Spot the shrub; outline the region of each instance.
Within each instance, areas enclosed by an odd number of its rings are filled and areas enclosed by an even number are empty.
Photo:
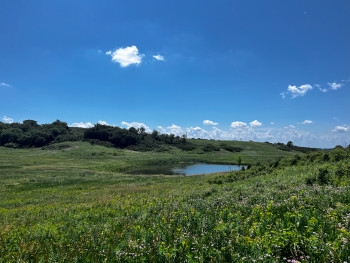
[[[215,151],[219,151],[220,149],[220,148],[212,144],[207,144],[203,147],[203,151],[208,152]]]
[[[19,148],[19,145],[15,143],[11,142],[9,143],[4,144],[4,147],[11,148]]]

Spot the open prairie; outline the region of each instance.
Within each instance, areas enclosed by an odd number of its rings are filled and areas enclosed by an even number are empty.
[[[140,152],[104,147],[83,142],[70,142],[50,145],[42,149],[11,149],[0,146],[0,262],[285,262],[293,260],[301,262],[341,262],[349,260],[350,253],[349,246],[350,196],[349,149],[339,149],[302,154],[295,151],[283,151],[270,144],[249,142],[226,142],[245,149],[238,153],[223,150],[200,153],[198,144],[208,144],[206,140],[194,140],[197,148],[190,151],[184,151],[174,148],[166,152]],[[243,163],[253,165],[246,171],[195,176],[129,175],[124,171],[144,165],[189,161],[220,163],[237,163],[239,155]],[[208,141],[218,145],[223,142]]]

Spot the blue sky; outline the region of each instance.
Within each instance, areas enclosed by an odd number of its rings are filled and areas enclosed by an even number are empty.
[[[58,119],[72,126],[88,127],[98,122],[127,128],[131,126],[181,135],[187,132],[189,137],[280,142],[292,141],[297,145],[321,147],[333,147],[338,144],[350,143],[350,6],[349,0],[321,1],[276,0],[184,1],[86,1],[3,1],[0,6],[0,122],[19,122],[31,118],[41,123],[50,123]]]

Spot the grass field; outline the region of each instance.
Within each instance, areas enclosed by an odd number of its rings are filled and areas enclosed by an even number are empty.
[[[229,142],[245,150],[239,153],[232,153],[224,150],[203,153],[196,149],[189,153],[175,149],[164,153],[150,152],[139,152],[95,146],[82,142],[57,144],[47,149],[11,149],[0,147],[0,262],[292,262],[350,262],[349,240],[350,236],[350,198],[349,149],[294,156],[298,152],[277,150],[274,145],[250,142]],[[239,154],[244,163],[262,163],[250,171],[189,177],[156,175],[152,176],[128,175],[124,171],[141,165],[188,161],[200,161],[228,163],[236,163]],[[273,163],[268,161],[281,156],[291,156],[290,160],[284,159],[272,169]],[[209,141],[195,140],[199,144]]]

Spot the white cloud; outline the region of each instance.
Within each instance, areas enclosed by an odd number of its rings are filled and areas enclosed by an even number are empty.
[[[9,84],[2,82],[4,83],[0,83],[0,86],[11,87]]]
[[[292,94],[292,98],[295,98],[299,96],[303,96],[308,91],[312,89],[312,86],[308,84],[305,84],[298,87],[289,85],[287,91]]]
[[[137,65],[141,63],[143,55],[138,53],[138,50],[136,46],[131,46],[129,47],[116,49],[115,51],[108,51],[107,50],[106,55],[110,55],[112,57],[112,61],[115,62],[119,63],[121,67],[126,67],[135,64]]]
[[[72,127],[86,128],[90,128],[94,126],[93,124],[89,122],[83,123],[84,122],[80,122],[78,123],[73,123],[69,126]]]
[[[170,133],[175,135],[179,135],[180,136],[184,134],[184,132],[182,128],[181,127],[174,124],[171,124],[173,125],[167,127],[167,128],[169,132]]]
[[[333,117],[333,119],[338,121],[339,119],[335,117]]]
[[[342,126],[337,126],[331,131],[336,132],[349,132],[350,130],[350,126],[345,124]]]
[[[237,121],[233,122],[232,122],[230,126],[232,128],[237,129],[246,128],[248,127],[246,123]]]
[[[285,94],[287,93],[283,92],[279,94],[282,96],[282,100],[283,99],[287,96]]]
[[[276,123],[272,122],[271,121],[271,125],[274,125]]]
[[[1,119],[5,122],[3,123],[12,123],[15,121],[11,118],[9,118],[5,116]]]
[[[283,127],[286,129],[295,129],[295,126],[291,125]]]
[[[328,83],[328,84],[331,88],[332,90],[336,90],[341,88],[344,84],[337,83],[333,82],[334,83]]]
[[[103,125],[111,126],[105,121],[100,120],[99,119],[98,124]]]
[[[249,123],[252,128],[253,126],[253,128],[262,126],[262,123],[258,122],[260,121],[255,120],[253,121],[250,123]]]
[[[120,123],[123,125],[128,127],[126,128],[129,128],[133,127],[137,129],[142,127],[145,128],[146,132],[151,132],[151,130],[146,124],[138,122],[133,122],[129,123],[124,121]]]
[[[246,141],[251,140],[259,142],[263,142],[268,141],[273,143],[280,142],[286,143],[289,141],[293,141],[294,145],[313,147],[332,147],[345,141],[349,141],[348,133],[342,131],[350,131],[350,127],[346,125],[337,127],[334,131],[338,131],[340,132],[318,135],[316,136],[306,131],[300,130],[292,125],[287,126],[282,129],[275,128],[267,129],[262,128],[258,131],[248,124],[241,122],[235,122],[231,126],[229,130],[222,130],[214,126],[207,130],[200,127],[195,127],[183,128],[174,124],[167,127],[158,126],[157,130],[164,134],[168,134],[172,133],[176,136],[181,136],[186,133],[188,138],[214,139],[215,140],[241,140]],[[239,128],[232,128],[237,127]]]
[[[279,132],[273,136],[273,141],[278,142],[283,142],[285,143],[289,141],[293,141],[294,145],[309,145],[316,142],[318,144],[319,144],[319,140],[313,135],[308,132],[306,132],[302,130],[297,129],[293,126],[291,125],[288,127],[284,127],[288,129],[286,129]]]
[[[203,123],[205,125],[217,125],[218,123],[208,120],[204,120]]]
[[[321,85],[319,84],[314,84],[314,86],[318,88],[321,92],[326,92],[329,91],[325,88],[321,88]]]
[[[311,124],[314,122],[310,120],[306,120],[303,122],[297,124]]]
[[[157,60],[161,61],[165,61],[164,56],[162,56],[158,54],[159,55],[154,55],[153,58],[155,58]]]

